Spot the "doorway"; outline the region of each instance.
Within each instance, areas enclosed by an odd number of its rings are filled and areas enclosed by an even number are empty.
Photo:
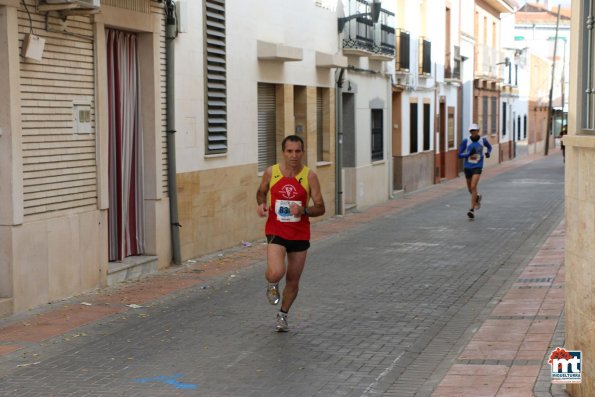
[[[143,159],[143,129],[140,111],[141,107],[140,84],[137,34],[106,28],[108,91],[109,140],[108,147],[108,180],[109,200],[108,221],[109,261],[119,261],[129,256],[144,254],[144,234]]]
[[[439,135],[440,167],[440,174],[439,172],[440,179],[446,178],[446,161],[447,149],[446,118],[446,109],[445,98],[440,98],[439,109]],[[436,181],[439,182],[440,180]]]
[[[343,105],[343,117],[342,121],[343,125],[343,141],[342,148],[343,170],[344,175],[343,180],[343,193],[346,211],[357,204],[356,193],[356,147],[355,124],[355,95],[350,93],[344,93],[342,97]]]

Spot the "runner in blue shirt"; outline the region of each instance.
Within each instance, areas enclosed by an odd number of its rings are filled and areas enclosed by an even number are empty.
[[[459,146],[458,157],[464,159],[464,169],[468,190],[471,195],[471,207],[467,213],[469,219],[474,219],[475,215],[475,210],[480,208],[482,196],[478,194],[477,187],[482,171],[484,159],[484,148],[488,148],[485,157],[489,158],[492,150],[492,146],[486,138],[479,135],[479,126],[472,123],[469,129],[470,137],[464,139]]]

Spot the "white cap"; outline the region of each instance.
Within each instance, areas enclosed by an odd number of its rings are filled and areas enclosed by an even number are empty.
[[[473,131],[475,130],[479,131],[480,129],[478,125],[474,123],[469,126],[469,131]]]

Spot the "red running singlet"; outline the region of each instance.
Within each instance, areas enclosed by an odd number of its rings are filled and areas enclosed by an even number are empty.
[[[310,224],[308,216],[294,217],[290,212],[290,205],[294,203],[305,208],[308,205],[309,199],[308,167],[304,166],[301,172],[296,176],[292,178],[285,177],[281,172],[279,164],[275,164],[272,168],[272,173],[271,180],[269,184],[269,213],[265,228],[265,235],[276,235],[287,240],[310,240]]]

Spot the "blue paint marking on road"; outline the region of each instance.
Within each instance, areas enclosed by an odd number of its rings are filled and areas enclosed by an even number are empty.
[[[161,382],[175,387],[177,389],[197,390],[197,385],[188,383],[183,383],[178,381],[177,379],[182,377],[182,374],[176,374],[172,376],[160,376],[148,378],[143,378],[135,379],[134,382],[139,383]]]

